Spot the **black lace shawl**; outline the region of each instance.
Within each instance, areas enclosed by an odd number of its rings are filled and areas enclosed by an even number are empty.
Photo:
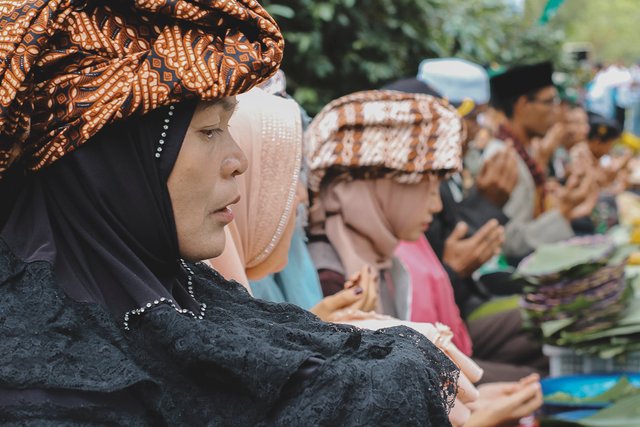
[[[197,320],[162,304],[131,320],[129,332],[98,304],[77,302],[65,295],[55,283],[51,265],[43,261],[23,263],[0,241],[0,424],[41,425],[241,425],[360,425],[447,426],[458,372],[455,366],[425,338],[408,328],[395,328],[373,332],[321,322],[311,314],[293,305],[270,303],[252,298],[239,284],[227,281],[204,265],[191,265],[195,275],[194,289],[199,300],[209,305],[204,320]]]

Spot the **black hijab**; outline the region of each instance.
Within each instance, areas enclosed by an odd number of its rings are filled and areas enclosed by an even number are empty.
[[[30,178],[22,190],[0,235],[17,256],[26,261],[48,261],[53,265],[58,285],[76,301],[99,303],[115,316],[121,316],[129,310],[136,309],[161,298],[172,299],[182,308],[196,310],[198,306],[177,278],[186,276],[180,268],[176,227],[167,182],[195,109],[195,102],[155,110],[145,116],[132,118],[105,128],[89,143]]]

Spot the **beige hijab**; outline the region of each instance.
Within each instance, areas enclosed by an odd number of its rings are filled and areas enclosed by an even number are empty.
[[[211,265],[226,277],[247,285],[249,279],[260,279],[255,274],[265,270],[265,264],[270,262],[269,257],[280,241],[295,207],[296,189],[300,170],[302,142],[302,128],[299,108],[296,102],[271,95],[257,88],[238,96],[238,108],[230,121],[230,133],[248,158],[248,168],[246,173],[237,177],[241,201],[232,207],[236,218],[227,228],[227,239],[224,252],[221,256],[210,261]]]
[[[443,101],[428,95],[386,91],[364,91],[345,96],[331,102],[315,117],[305,134],[305,160],[310,172],[310,187],[314,194],[310,211],[310,234],[319,236],[325,235],[337,252],[348,276],[360,270],[365,263],[381,270],[390,267],[403,214],[413,211],[419,204],[403,191],[394,191],[400,183],[417,184],[428,174],[458,170],[461,164],[461,142],[465,137],[463,122],[455,109]]]
[[[310,212],[311,234],[318,235],[325,234],[338,254],[348,276],[358,272],[364,265],[368,264],[379,270],[389,268],[394,251],[399,242],[397,238],[397,231],[403,220],[403,213],[413,211],[419,203],[408,196],[406,192],[397,190],[399,184],[388,178],[353,180],[337,180],[322,188]]]

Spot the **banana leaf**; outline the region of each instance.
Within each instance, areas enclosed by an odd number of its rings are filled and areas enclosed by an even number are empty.
[[[538,281],[544,281],[555,280],[560,274],[571,275],[572,271],[584,267],[591,267],[606,264],[614,249],[613,241],[604,236],[586,236],[554,244],[540,246],[534,253],[523,260],[518,267],[516,273],[520,276]]]
[[[571,325],[576,321],[576,318],[572,317],[570,318],[560,319],[548,321],[541,324],[540,327],[542,331],[544,338],[549,338]]]
[[[632,396],[625,398],[591,416],[586,417],[578,421],[564,421],[551,418],[541,420],[541,427],[640,427],[640,394]]]
[[[579,425],[586,427],[640,427],[640,395],[635,395],[621,400],[617,402],[613,405],[600,411],[594,415],[585,418],[579,421]]]

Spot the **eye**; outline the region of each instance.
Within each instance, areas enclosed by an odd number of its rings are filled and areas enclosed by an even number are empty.
[[[217,135],[221,135],[224,131],[225,130],[218,128],[214,128],[216,129],[205,129],[200,132],[205,136],[206,140],[213,140]]]

